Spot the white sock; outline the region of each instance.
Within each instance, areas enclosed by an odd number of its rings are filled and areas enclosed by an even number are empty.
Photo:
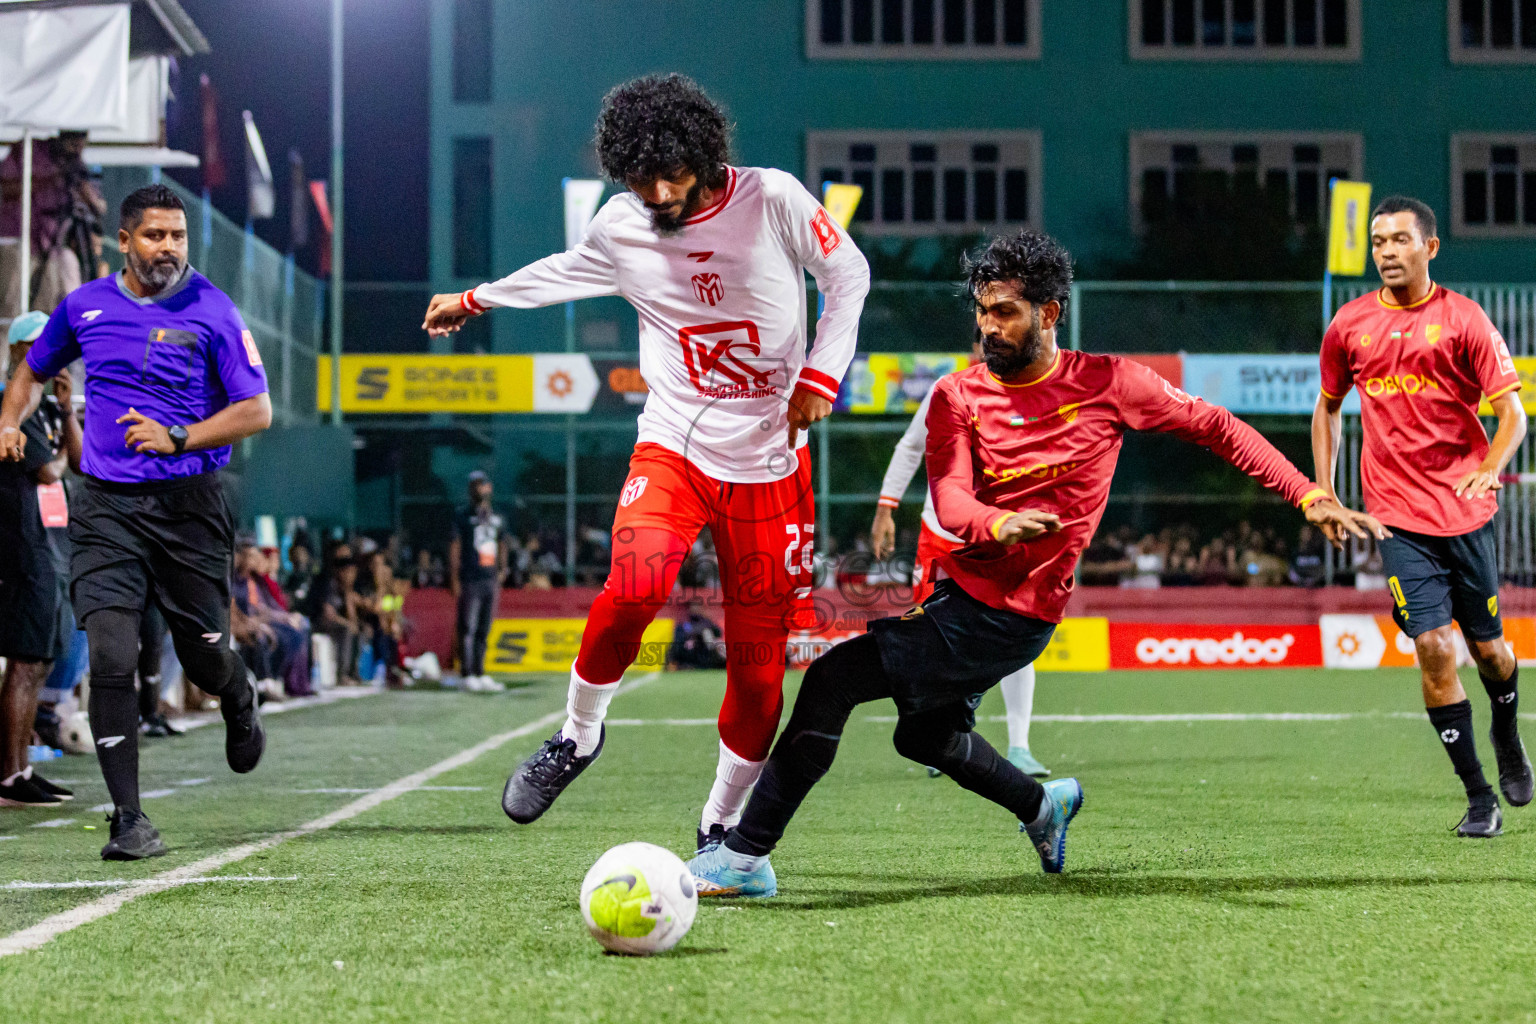
[[[601,736],[601,728],[609,702],[618,688],[618,683],[599,685],[586,682],[578,676],[573,666],[569,685],[567,707],[567,718],[561,729],[561,736],[576,741],[576,752],[578,756],[586,756],[596,748]]]
[[[26,774],[25,770],[17,772],[1,781],[0,779],[0,785],[9,786],[13,785],[17,780],[25,778]]]
[[[1035,667],[1030,664],[1003,678],[999,684],[1005,706],[1005,714],[1010,748],[1015,747],[1029,748],[1029,733],[1036,678]]]
[[[719,745],[719,758],[716,778],[701,817],[701,830],[707,832],[712,825],[718,823],[728,829],[734,827],[739,821],[751,790],[762,772],[766,761],[749,761],[733,753],[722,740]]]

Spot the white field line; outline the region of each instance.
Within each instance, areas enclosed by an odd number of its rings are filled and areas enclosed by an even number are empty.
[[[1080,715],[1076,714],[1039,714],[1032,717],[1032,723],[1081,724],[1135,723],[1258,722],[1327,722],[1374,718],[1424,720],[1426,716],[1420,712],[1394,711],[1373,711],[1345,713],[1273,712],[1269,713],[1189,713]],[[712,726],[718,722],[715,718],[618,719],[611,718],[604,721],[607,726]],[[862,720],[874,723],[896,723],[897,715],[884,716],[867,716]],[[1005,715],[985,716],[980,720],[999,723],[1006,721]],[[1521,718],[1536,718],[1536,714],[1521,714]]]
[[[566,711],[562,708],[511,730],[490,737],[423,770],[401,778],[330,813],[293,829],[237,846],[131,884],[92,901],[54,915],[0,939],[0,958],[38,949],[60,935],[111,914],[138,897],[193,883],[200,877],[291,840],[334,827],[426,783],[433,778],[463,766],[517,738],[536,733],[564,719]],[[652,672],[623,685],[620,693],[635,689],[659,678],[660,672]]]
[[[0,891],[31,890],[57,890],[99,888],[119,888],[139,883],[120,879],[118,880],[78,880],[66,882],[45,882],[13,881],[0,887]],[[193,884],[231,882],[265,882],[298,880],[299,876],[216,876],[186,879],[184,884]]]
[[[312,697],[290,698],[278,703],[269,703],[262,706],[263,717],[311,707],[324,706],[347,700],[374,696],[384,692],[384,687],[348,687],[331,689]],[[200,712],[190,715],[182,715],[169,720],[171,724],[185,732],[222,722],[222,716],[216,712]]]
[[[31,828],[54,828],[66,826],[74,823],[78,819],[72,818],[60,818],[47,820],[33,824]]]
[[[376,788],[336,787],[320,788],[296,789],[289,792],[297,794],[362,794],[374,792]],[[473,786],[418,786],[414,791],[421,792],[482,792],[485,787]]]

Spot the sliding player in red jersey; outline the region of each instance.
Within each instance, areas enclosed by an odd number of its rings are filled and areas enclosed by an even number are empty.
[[[1353,388],[1360,391],[1363,435],[1361,474],[1366,509],[1393,531],[1380,548],[1399,628],[1414,641],[1428,716],[1466,790],[1469,808],[1457,830],[1460,836],[1491,837],[1501,833],[1502,811],[1477,759],[1471,704],[1457,674],[1453,632],[1459,625],[1491,703],[1490,740],[1496,754],[1500,787],[1508,803],[1520,807],[1533,799],[1532,768],[1517,729],[1518,667],[1504,639],[1498,605],[1499,578],[1494,527],[1500,476],[1526,433],[1526,417],[1517,393],[1522,385],[1504,340],[1478,304],[1431,281],[1428,265],[1439,249],[1434,212],[1424,203],[1405,197],[1388,197],[1376,207],[1370,224],[1372,253],[1384,287],[1343,305],[1327,329],[1321,349],[1321,392],[1311,428],[1317,481],[1332,494],[1344,396]],[[1491,444],[1477,415],[1485,395],[1499,423]]]
[[[962,786],[1009,809],[1034,844],[1047,873],[1063,869],[1067,826],[1082,803],[1082,789],[1076,778],[1041,783],[1022,772],[973,731],[974,711],[986,689],[1041,654],[1065,611],[1076,562],[1102,517],[1125,430],[1160,430],[1204,446],[1281,494],[1337,544],[1345,530],[1361,538],[1383,532],[1372,518],[1343,508],[1252,429],[1223,409],[1187,395],[1144,366],[1115,356],[1060,350],[1055,342],[1073,278],[1070,255],[1047,235],[1028,231],[997,239],[965,262],[987,362],[944,377],[934,387],[928,423],[927,469],[939,522],[966,543],[939,559],[941,577],[930,599],[900,618],[875,620],[868,633],[832,648],[808,668],[791,715],[736,830],[688,864],[704,896],[772,896],[777,887],[769,856],[799,805],[832,764],[844,726],[856,704],[891,697],[899,710],[893,742],[902,756],[939,768]]]
[[[507,781],[502,809],[519,824],[535,821],[602,750],[606,709],[622,675],[640,651],[642,634],[671,594],[682,560],[702,528],[709,526],[719,558],[728,664],[716,780],[701,816],[699,846],[719,841],[736,820],[769,751],[781,714],[786,639],[810,593],[815,521],[806,428],[829,413],[852,354],[870,272],[856,246],[800,182],[784,171],[728,164],[728,123],[723,111],[690,80],[677,75],[637,79],[608,93],[598,120],[596,145],[605,174],[627,187],[601,208],[578,246],[459,295],[435,295],[423,326],[437,334],[457,329],[467,317],[500,306],[529,308],[594,296],[623,295],[640,317],[640,370],[650,390],[613,525],[612,567],[603,591],[592,606],[569,684],[567,722]],[[826,304],[808,352],[806,270],[816,279]]]

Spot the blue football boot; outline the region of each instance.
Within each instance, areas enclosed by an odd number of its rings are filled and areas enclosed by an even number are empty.
[[[759,859],[733,852],[722,844],[707,847],[688,862],[687,867],[694,877],[698,897],[774,897],[777,892],[775,872],[767,857],[762,857],[755,868],[743,869],[737,865]]]
[[[1043,870],[1047,873],[1061,873],[1065,862],[1066,837],[1068,826],[1082,806],[1084,798],[1082,787],[1075,778],[1068,778],[1044,783],[1046,798],[1051,802],[1051,813],[1047,823],[1038,827],[1020,822],[1020,831],[1026,833],[1039,853]]]

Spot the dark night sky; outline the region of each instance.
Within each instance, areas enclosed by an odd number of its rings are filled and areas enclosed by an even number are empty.
[[[212,197],[220,212],[243,224],[246,208],[241,110],[250,109],[264,141],[277,187],[277,211],[271,220],[257,223],[257,233],[282,251],[288,245],[288,149],[296,146],[303,156],[307,178],[330,178],[330,0],[180,0],[211,43],[211,54],[179,60],[179,74],[173,82],[178,97],[167,118],[170,146],[201,154],[198,75],[208,73],[219,95],[220,136],[230,181]],[[350,280],[423,280],[427,277],[428,0],[345,0],[346,277]],[[313,272],[317,255],[318,221],[312,219],[311,244],[299,253],[300,264]],[[175,173],[175,178],[196,191],[202,188],[198,170]]]

